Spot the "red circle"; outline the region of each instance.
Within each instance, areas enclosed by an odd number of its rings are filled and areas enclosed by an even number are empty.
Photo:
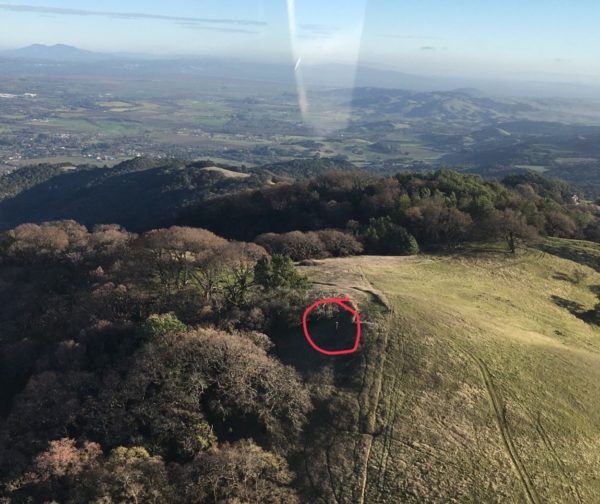
[[[350,298],[331,298],[325,299],[317,300],[306,309],[302,318],[302,323],[304,334],[308,342],[313,349],[322,354],[330,356],[345,355],[356,352],[360,343],[361,331],[361,325],[359,313],[354,309],[346,304],[346,302],[350,301]],[[353,314],[356,321],[356,331],[355,342],[352,348],[343,350],[332,351],[323,349],[316,344],[311,337],[308,331],[307,324],[307,318],[309,313],[316,307],[323,304],[330,304],[332,303],[336,304]]]

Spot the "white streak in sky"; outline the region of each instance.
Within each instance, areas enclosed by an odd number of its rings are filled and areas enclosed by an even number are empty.
[[[302,57],[298,50],[296,41],[297,39],[297,32],[296,15],[295,0],[287,0],[288,19],[292,50],[295,62],[295,74],[297,91],[298,97],[299,107],[303,116],[307,116],[309,109],[309,104],[300,67],[300,64]]]
[[[327,133],[340,130],[347,126],[351,111],[350,102],[356,79],[356,74],[362,41],[367,0],[360,0],[347,12],[339,16],[323,8],[319,17],[319,7],[308,10],[294,0],[286,0],[291,48],[299,107],[305,122],[310,123],[318,132]],[[347,98],[333,108],[328,110],[316,105],[319,98],[318,90],[324,85],[337,88],[339,93],[347,92]],[[336,65],[341,65],[338,72]],[[340,8],[344,4],[340,1]]]

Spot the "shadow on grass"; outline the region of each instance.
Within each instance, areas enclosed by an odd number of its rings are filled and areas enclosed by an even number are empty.
[[[588,323],[598,323],[596,312],[593,310],[586,310],[584,306],[577,302],[560,297],[552,294],[551,299],[556,305],[569,311],[573,315],[582,320]]]
[[[585,265],[599,272],[600,272],[600,256],[592,250],[587,250],[583,247],[569,242],[567,243],[556,243],[547,241],[537,244],[538,249],[544,252]]]
[[[569,282],[571,283],[575,283],[574,279],[571,276],[561,272],[554,274],[552,278],[556,280]]]
[[[335,376],[341,380],[348,379],[359,370],[363,360],[361,356],[361,344],[357,352],[348,355],[332,356],[323,355],[310,346],[303,332],[302,327],[299,325],[292,328],[277,331],[272,337],[275,344],[274,352],[283,363],[291,366],[305,376],[309,375],[331,365],[335,366]],[[336,350],[353,347],[356,333],[355,325],[346,321],[340,321],[336,329],[335,319],[309,322],[308,326],[311,336],[316,344],[327,350]]]

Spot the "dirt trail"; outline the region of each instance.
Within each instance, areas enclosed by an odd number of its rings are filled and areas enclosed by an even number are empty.
[[[389,332],[388,327],[385,327],[381,339],[376,347],[372,347],[371,351],[382,351],[382,355],[375,359],[376,366],[373,370],[373,379],[374,385],[373,389],[367,390],[361,390],[359,402],[364,405],[368,406],[366,413],[361,419],[361,432],[367,439],[366,445],[362,459],[359,461],[357,503],[364,504],[368,481],[368,468],[375,434],[377,415],[381,399],[389,341]],[[371,294],[388,312],[388,316],[391,315],[392,311],[388,302],[383,293],[374,288],[369,282],[361,268],[359,268],[360,275],[363,285],[358,290]]]
[[[390,341],[390,322],[393,315],[393,310],[385,295],[371,284],[360,267],[361,287],[355,286],[355,290],[371,295],[376,303],[385,308],[386,312],[386,322],[379,339],[371,349],[372,352],[376,353],[374,361],[366,363],[366,371],[371,375],[373,386],[361,389],[359,401],[362,405],[367,405],[367,410],[361,419],[361,432],[365,441],[365,449],[359,466],[357,483],[358,483],[355,503],[364,504],[368,487],[369,467],[373,445],[381,433],[376,433],[377,423],[377,413],[381,406],[382,392],[384,385],[386,364],[388,360]],[[383,442],[384,446],[383,454],[385,458],[383,462],[383,468],[387,463],[387,457],[391,448],[390,443],[393,431],[397,405],[395,401],[392,410],[392,419],[385,422],[385,429]],[[394,373],[391,389],[394,390],[399,377]],[[401,367],[399,380],[403,370]],[[386,470],[382,470],[383,478]]]
[[[501,436],[508,455],[522,484],[525,495],[530,504],[540,504],[540,499],[529,475],[519,455],[512,438],[505,415],[505,406],[493,382],[492,376],[484,361],[467,350],[462,352],[476,363],[481,373],[491,402],[494,410],[496,421],[498,425]]]
[[[370,458],[371,451],[373,443],[373,435],[366,435],[365,440],[366,444],[364,452],[364,462],[361,466],[358,477],[358,496],[357,500],[358,504],[364,504],[365,500],[368,476],[368,462]]]

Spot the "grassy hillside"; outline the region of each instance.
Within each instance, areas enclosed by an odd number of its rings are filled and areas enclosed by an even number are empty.
[[[600,467],[600,388],[600,329],[584,321],[579,313],[591,308],[597,300],[592,290],[600,284],[600,274],[588,267],[544,252],[528,250],[513,258],[497,252],[447,257],[422,256],[417,258],[369,257],[325,260],[303,268],[327,294],[347,294],[357,301],[367,323],[360,354],[335,360],[318,356],[304,345],[300,333],[281,346],[283,358],[302,362],[305,373],[323,389],[323,402],[318,408],[298,467],[306,483],[320,502],[462,502],[578,503],[595,501],[600,493],[598,474]],[[562,240],[562,249],[581,246]],[[578,283],[575,271],[584,272]],[[323,387],[330,376],[330,390]]]

